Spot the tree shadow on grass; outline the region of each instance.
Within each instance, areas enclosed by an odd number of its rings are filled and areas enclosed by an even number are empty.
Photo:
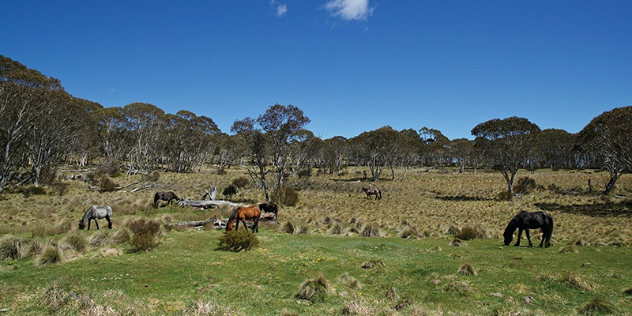
[[[440,200],[447,201],[490,201],[494,200],[494,199],[475,196],[458,195],[454,196],[441,196],[437,195],[435,198]]]
[[[595,217],[618,217],[616,216],[632,217],[632,201],[622,201],[624,202],[613,203],[613,202],[594,204],[584,204],[562,205],[554,203],[537,203],[534,205],[545,211],[558,211],[571,214],[577,214]]]

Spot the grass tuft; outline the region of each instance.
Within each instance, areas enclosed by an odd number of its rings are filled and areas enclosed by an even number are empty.
[[[379,225],[378,225],[374,223],[367,223],[363,228],[361,232],[361,235],[365,237],[381,237],[380,229]]]
[[[321,302],[325,301],[329,294],[333,292],[333,290],[330,285],[328,281],[322,275],[317,278],[305,280],[301,285],[297,294],[296,295],[297,298],[311,301],[312,302]]]
[[[579,313],[584,315],[607,314],[614,314],[616,311],[612,303],[606,299],[601,297],[595,297],[589,301],[586,305],[579,310]]]
[[[45,266],[55,264],[61,262],[62,257],[61,253],[58,248],[59,247],[53,246],[47,246],[42,252],[38,258],[36,262],[37,266]]]
[[[287,221],[282,227],[281,230],[283,233],[292,234],[296,231],[296,227],[295,226],[291,221]]]
[[[26,242],[23,238],[10,235],[5,235],[0,241],[0,260],[13,259],[13,260],[22,258],[23,247],[25,246]]]
[[[91,237],[89,244],[94,247],[101,247],[107,245],[110,241],[110,235],[109,231],[104,230],[100,230]]]
[[[116,243],[126,243],[130,241],[131,239],[131,232],[128,228],[124,227],[123,227],[117,231],[112,237],[112,240]]]
[[[477,276],[477,273],[472,266],[468,263],[464,263],[458,271],[459,274],[470,276],[471,275]]]
[[[81,232],[77,230],[74,230],[69,232],[65,238],[65,242],[69,244],[74,250],[80,253],[82,253],[86,251],[88,244],[87,240]]]

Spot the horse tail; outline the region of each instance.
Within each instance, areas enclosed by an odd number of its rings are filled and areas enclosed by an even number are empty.
[[[158,193],[155,193],[154,200],[154,204],[153,204],[156,209],[157,207],[157,203],[160,199],[160,192],[156,192]]]
[[[379,195],[379,199],[383,198],[382,197],[381,192],[382,191],[378,189],[377,191]]]

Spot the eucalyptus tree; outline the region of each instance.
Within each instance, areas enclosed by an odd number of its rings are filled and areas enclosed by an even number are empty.
[[[221,131],[211,118],[203,116],[197,116],[191,112],[182,110],[174,114],[167,114],[164,116],[165,128],[165,132],[163,136],[161,160],[166,160],[171,170],[178,172],[187,172],[192,171],[196,168],[200,170],[205,162],[214,151],[216,145],[212,137]]]
[[[25,156],[25,141],[29,130],[33,125],[36,118],[42,113],[42,109],[48,102],[51,94],[56,91],[63,91],[61,84],[57,79],[43,75],[38,71],[29,68],[7,57],[0,55],[0,145],[2,149],[0,165],[0,191],[2,191],[10,175],[16,171],[16,165],[25,163],[21,158]]]
[[[324,167],[328,169],[331,175],[335,169],[338,175],[340,175],[343,162],[348,152],[349,148],[348,140],[344,137],[340,136],[336,136],[325,140],[321,151],[322,159],[322,163]]]
[[[474,149],[473,142],[465,138],[461,138],[459,139],[455,139],[451,141],[450,152],[451,150],[452,155],[459,167],[459,173],[464,173],[465,164],[470,161],[473,154]]]
[[[95,142],[102,157],[113,159],[117,161],[124,161],[128,155],[132,152],[134,141],[132,137],[132,132],[128,130],[128,119],[122,107],[113,107],[109,108],[104,108],[96,110],[92,115],[97,125],[97,136],[99,141]]]
[[[294,137],[289,142],[288,152],[289,172],[291,175],[296,176],[299,170],[306,169],[311,170],[312,160],[321,151],[323,144],[322,140],[318,137],[314,136],[313,132],[305,129],[301,129],[294,133]]]
[[[267,202],[269,200],[269,192],[267,176],[270,171],[269,169],[270,159],[270,145],[267,139],[267,135],[256,125],[256,121],[249,117],[247,117],[241,120],[236,120],[231,127],[231,132],[235,133],[238,137],[242,138],[248,149],[249,164],[246,169],[249,175],[255,184],[261,185]]]
[[[73,100],[80,109],[79,118],[82,126],[80,126],[81,131],[75,136],[76,140],[66,158],[69,163],[84,167],[93,157],[100,157],[98,144],[100,144],[99,127],[96,114],[103,110],[103,106],[98,103],[79,98],[73,98]]]
[[[516,174],[520,166],[527,158],[534,145],[536,135],[540,132],[540,128],[525,118],[511,117],[504,119],[493,119],[480,124],[473,128],[471,132],[476,138],[476,142],[483,148],[485,153],[493,162],[496,168],[501,172],[507,183],[508,191],[508,197],[512,199],[513,193],[513,185]]]
[[[301,135],[300,130],[311,121],[298,107],[291,105],[287,106],[276,104],[267,109],[265,113],[257,118],[257,122],[266,134],[271,146],[272,163],[275,169],[277,189],[281,189],[290,163],[290,141],[298,139]]]
[[[613,189],[618,178],[626,171],[632,171],[632,106],[627,106],[607,111],[596,117],[586,126],[580,132],[578,136],[578,140],[585,150],[591,153],[598,158],[604,168],[608,171],[610,176],[605,186],[604,194],[609,194]]]
[[[575,151],[576,135],[570,133],[564,130],[558,129],[544,129],[538,136],[536,140],[536,147],[540,157],[539,165],[553,169],[554,168],[567,168],[576,167]]]
[[[386,126],[370,132],[364,132],[357,136],[351,139],[352,149],[357,158],[363,162],[369,167],[371,174],[371,179],[374,181],[378,181],[382,170],[391,160],[395,159],[396,149],[392,146],[397,132],[388,126]]]
[[[123,113],[127,116],[127,129],[131,134],[133,141],[133,145],[128,155],[130,165],[127,173],[135,173],[154,169],[160,157],[161,139],[165,130],[164,111],[154,105],[150,104],[138,102],[126,105],[123,109]]]
[[[451,158],[450,155],[450,140],[438,130],[424,127],[419,130],[419,134],[424,144],[423,151],[426,165],[436,165],[443,166],[450,163]]]

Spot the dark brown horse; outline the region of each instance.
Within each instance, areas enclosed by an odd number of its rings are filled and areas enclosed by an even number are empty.
[[[261,211],[268,213],[274,213],[275,218],[277,218],[278,212],[278,208],[276,204],[270,203],[261,203],[263,204],[259,204],[258,207]]]
[[[534,212],[521,211],[510,221],[504,233],[504,241],[505,245],[509,245],[513,238],[513,234],[516,229],[519,229],[518,234],[518,238],[515,246],[520,246],[520,241],[522,232],[524,229],[529,243],[529,247],[532,247],[532,243],[530,237],[529,229],[535,229],[540,228],[543,234],[541,243],[540,243],[539,247],[543,247],[543,243],[547,249],[550,245],[550,241],[553,230],[553,218],[547,213],[542,211]]]
[[[381,193],[379,189],[368,189],[363,187],[362,190],[366,195],[366,199],[367,198],[371,199],[370,195],[375,195],[376,197],[376,199],[381,199]]]
[[[180,201],[181,200],[174,192],[168,191],[170,192],[156,192],[154,198],[154,208],[158,208],[159,203],[162,199],[162,201],[167,201],[169,205],[172,203],[172,200]]]
[[[244,227],[247,229],[246,220],[253,220],[254,224],[252,228],[252,232],[258,232],[258,223],[261,211],[257,206],[241,206],[236,209],[232,214],[226,224],[226,231],[229,231],[233,229],[233,223],[236,222],[235,226],[235,230],[238,230],[239,222],[240,221],[242,222]]]

